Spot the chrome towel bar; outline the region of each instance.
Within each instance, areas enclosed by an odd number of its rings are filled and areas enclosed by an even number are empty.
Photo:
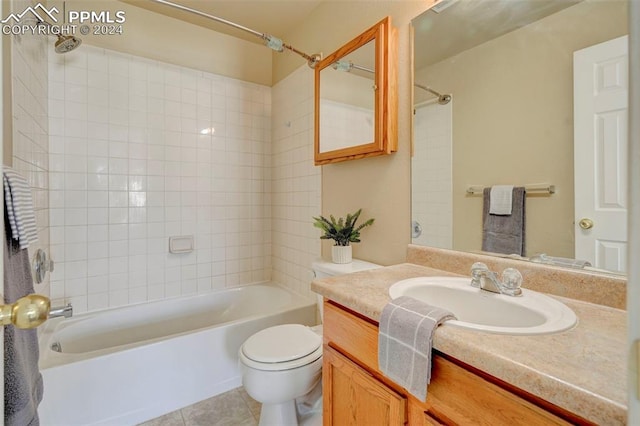
[[[555,185],[549,184],[532,184],[528,185],[524,185],[526,193],[547,194],[553,194],[556,192]],[[466,188],[466,193],[470,195],[482,195],[484,190],[485,186],[481,185],[471,185]]]

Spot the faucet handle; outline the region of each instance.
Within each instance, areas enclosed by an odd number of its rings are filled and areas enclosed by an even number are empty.
[[[471,268],[471,273],[472,277],[471,286],[481,288],[481,284],[480,281],[482,272],[488,272],[489,270],[486,264],[479,262],[475,262]]]
[[[489,271],[489,269],[486,264],[485,264],[481,262],[476,262],[471,266],[471,270],[472,274],[481,271]]]
[[[513,296],[522,295],[521,287],[523,279],[522,275],[517,269],[513,268],[506,268],[502,274],[502,281],[503,291],[507,294]]]

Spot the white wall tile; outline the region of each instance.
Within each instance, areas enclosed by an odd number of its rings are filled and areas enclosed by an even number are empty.
[[[83,53],[68,66],[54,58],[49,64],[51,76],[49,102],[56,110],[49,115],[50,147],[49,161],[51,186],[63,197],[54,202],[49,217],[55,228],[54,234],[62,273],[66,264],[73,265],[71,275],[85,275],[86,289],[78,283],[59,290],[58,299],[78,300],[84,309],[93,310],[185,294],[203,293],[218,288],[269,279],[271,250],[253,249],[271,239],[271,226],[261,222],[270,216],[270,152],[269,144],[270,114],[270,88],[89,46],[83,46]],[[189,255],[168,254],[168,236],[186,234],[196,235],[196,251]],[[200,130],[214,126],[216,137],[201,135]],[[236,114],[229,118],[225,109],[230,103]],[[222,138],[226,132],[235,136],[228,142]],[[65,274],[60,273],[55,279],[65,280]],[[234,155],[228,156],[224,149],[231,149]],[[254,222],[262,225],[251,231]]]
[[[448,105],[430,104],[417,108],[415,116],[415,137],[414,156],[412,162],[412,179],[420,184],[412,184],[412,220],[419,222],[424,231],[420,237],[414,238],[412,243],[452,249],[453,236],[452,211],[453,207],[452,192],[452,106],[450,102]]]
[[[320,168],[313,166],[312,152],[306,154],[307,148],[313,146],[313,102],[313,75],[303,66],[274,86],[270,95],[274,114],[271,121],[275,127],[271,129],[272,141],[270,158],[271,190],[265,192],[273,197],[270,220],[272,256],[268,257],[272,264],[272,279],[281,283],[294,291],[309,297],[315,297],[310,290],[310,282],[312,278],[311,263],[320,256],[320,245],[319,234],[313,230],[311,217],[320,214]],[[296,128],[293,134],[293,122]],[[287,126],[290,121],[292,127]],[[266,122],[260,124],[267,126]]]

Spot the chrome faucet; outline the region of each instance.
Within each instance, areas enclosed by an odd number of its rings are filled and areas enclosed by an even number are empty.
[[[48,318],[52,318],[61,317],[69,318],[72,317],[73,313],[73,308],[71,303],[68,303],[66,306],[62,307],[57,307],[51,308],[49,314]]]
[[[495,272],[491,271],[484,263],[477,262],[472,265],[471,270],[472,279],[471,286],[492,292],[512,296],[518,296],[522,294],[521,287],[523,277],[518,270],[514,268],[507,268],[502,272],[502,281]]]

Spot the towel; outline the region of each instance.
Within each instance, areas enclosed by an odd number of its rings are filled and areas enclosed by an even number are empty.
[[[38,241],[35,216],[32,199],[31,190],[26,179],[20,175],[11,168],[7,166],[3,166],[3,184],[6,212],[11,231],[11,237],[19,243],[19,248],[23,249],[28,248],[29,244]]]
[[[530,258],[532,262],[549,264],[552,265],[561,266],[579,269],[582,269],[586,267],[591,267],[592,265],[589,261],[570,258],[558,257],[553,256],[549,256],[543,253]]]
[[[497,185],[491,187],[490,198],[490,204],[489,213],[496,215],[511,215],[512,211],[512,199],[513,185]]]
[[[431,377],[431,358],[433,334],[437,326],[447,319],[455,319],[454,315],[450,312],[409,297],[401,296],[393,300],[385,306],[382,312],[379,327],[378,356],[379,369],[386,376],[406,389],[412,394],[421,400],[426,401],[427,387]]]
[[[43,396],[43,382],[38,367],[39,350],[36,329],[18,329],[12,325],[4,326],[4,402],[5,406],[4,421],[5,426],[39,426],[37,407]],[[29,259],[27,249],[21,249],[18,242],[9,236],[10,228],[5,208],[4,256],[4,289],[5,303],[14,303],[17,299],[34,292]]]
[[[483,192],[483,223],[482,250],[495,253],[525,255],[525,187],[514,187],[512,197],[512,211],[511,215],[495,215],[490,213],[491,193],[491,188],[485,188]]]

